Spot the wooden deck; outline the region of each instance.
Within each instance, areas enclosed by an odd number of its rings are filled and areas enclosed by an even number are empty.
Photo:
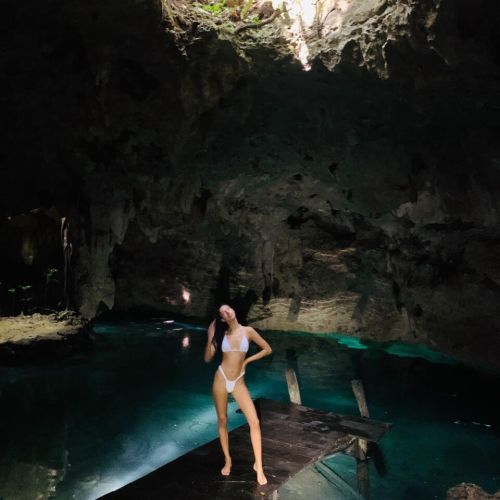
[[[139,479],[100,498],[107,499],[161,500],[168,499],[218,499],[222,500],[275,498],[275,493],[281,485],[301,470],[319,459],[350,447],[360,438],[367,441],[378,441],[392,424],[361,417],[344,416],[295,404],[260,398],[255,401],[261,423],[264,469],[269,483],[263,486],[258,485],[252,466],[254,461],[248,425],[244,424],[230,432],[229,439],[233,462],[230,476],[224,477],[219,473],[224,461],[218,438],[195,449]]]

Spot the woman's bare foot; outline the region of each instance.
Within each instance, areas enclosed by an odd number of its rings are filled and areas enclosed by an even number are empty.
[[[221,474],[225,476],[227,476],[230,474],[230,470],[232,465],[232,463],[231,459],[226,459],[225,465],[224,466],[221,470]]]
[[[253,468],[257,473],[257,481],[260,485],[264,485],[267,484],[267,478],[266,478],[262,467],[259,469],[257,469],[256,465],[254,462]]]

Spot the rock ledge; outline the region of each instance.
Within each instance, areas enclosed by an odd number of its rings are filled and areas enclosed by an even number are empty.
[[[0,361],[12,361],[35,358],[40,354],[59,354],[70,353],[88,342],[93,323],[81,317],[78,313],[71,311],[64,311],[47,315],[36,313],[32,315],[22,315],[15,317],[6,317],[0,318]]]

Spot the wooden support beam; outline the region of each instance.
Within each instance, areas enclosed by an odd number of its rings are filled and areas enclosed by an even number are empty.
[[[352,380],[351,383],[352,389],[356,398],[356,399],[361,416],[365,418],[369,418],[369,412],[366,400],[363,384],[361,380]],[[358,442],[357,457],[361,460],[365,460],[367,453],[367,441],[363,439],[359,439]]]
[[[297,404],[302,405],[300,391],[295,371],[291,368],[287,368],[285,373],[287,382],[290,399],[291,402]]]
[[[320,462],[315,463],[314,468],[317,471],[330,483],[331,483],[340,494],[342,499],[351,500],[364,500],[364,498],[354,490],[350,484],[345,480],[333,469],[324,462],[318,461]]]
[[[357,460],[356,474],[357,478],[358,492],[364,499],[369,500],[369,475],[368,462],[365,460]]]
[[[353,391],[357,401],[358,406],[361,416],[366,418],[370,418],[370,417],[366,400],[365,395],[363,384],[361,380],[352,380],[351,383]]]

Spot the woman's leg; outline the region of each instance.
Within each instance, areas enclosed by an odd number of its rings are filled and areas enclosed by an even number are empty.
[[[247,419],[250,429],[250,435],[255,458],[254,469],[257,473],[257,482],[262,485],[268,483],[263,470],[262,457],[262,446],[260,424],[256,410],[247,388],[243,381],[238,381],[233,392],[233,396]]]
[[[232,463],[229,448],[229,440],[227,428],[227,405],[228,395],[222,375],[216,372],[213,383],[212,392],[218,420],[218,431],[222,449],[225,457],[225,464],[221,471],[222,475],[229,475]]]

